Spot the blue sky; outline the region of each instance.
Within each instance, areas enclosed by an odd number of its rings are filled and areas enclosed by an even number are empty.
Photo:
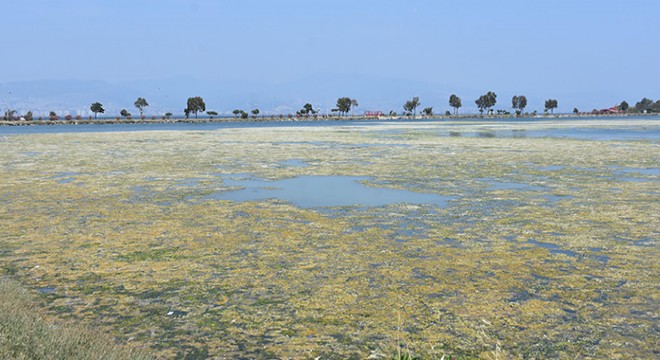
[[[47,79],[100,80],[112,82],[177,78],[189,78],[228,81],[244,80],[257,83],[282,83],[320,74],[339,74],[420,81],[434,84],[448,92],[470,89],[483,92],[492,90],[507,97],[499,101],[508,103],[511,94],[528,94],[532,96],[560,98],[560,110],[567,101],[610,104],[624,98],[633,103],[643,97],[660,98],[660,48],[656,44],[660,30],[660,0],[564,0],[546,1],[524,0],[465,0],[461,1],[425,0],[325,0],[313,1],[291,0],[268,1],[244,0],[23,0],[1,2],[0,9],[5,22],[0,44],[13,55],[0,57],[0,83]]]

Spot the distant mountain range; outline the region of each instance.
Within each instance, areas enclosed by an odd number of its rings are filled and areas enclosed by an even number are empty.
[[[432,106],[437,114],[449,110],[448,99],[453,92],[463,99],[462,113],[477,112],[473,100],[486,91],[416,81],[330,73],[304,77],[291,82],[277,83],[238,81],[219,81],[179,78],[118,82],[71,80],[47,80],[0,83],[0,111],[15,109],[21,114],[31,111],[37,116],[47,116],[50,110],[62,116],[67,114],[87,116],[91,114],[89,108],[92,102],[102,102],[106,111],[105,116],[117,116],[123,108],[135,115],[139,112],[132,105],[138,97],[146,98],[150,105],[145,111],[146,115],[161,115],[167,112],[182,114],[188,97],[200,96],[204,99],[208,110],[212,110],[224,115],[230,115],[233,109],[249,110],[259,108],[262,114],[283,114],[294,113],[308,102],[325,114],[334,108],[338,97],[348,96],[359,102],[356,113],[372,110],[401,112],[403,103],[416,95],[421,99],[421,108]],[[529,111],[542,110],[543,98],[528,94]],[[510,110],[510,94],[500,94],[496,108]],[[560,99],[559,110],[570,112],[572,108]]]

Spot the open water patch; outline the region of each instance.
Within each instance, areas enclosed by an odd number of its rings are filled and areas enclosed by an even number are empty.
[[[37,291],[42,294],[51,294],[56,293],[57,289],[55,287],[47,286],[45,287],[43,287],[37,288]]]
[[[645,169],[637,168],[622,168],[617,171],[618,172],[625,174],[638,174],[652,176],[660,176],[660,168],[643,168]]]
[[[615,168],[613,180],[625,182],[649,182],[651,181],[656,182],[660,180],[660,168]]]
[[[609,262],[610,258],[608,255],[602,254],[603,249],[594,247],[588,249],[593,253],[581,254],[574,251],[563,249],[558,245],[550,243],[537,241],[533,239],[529,239],[527,243],[543,248],[547,250],[552,254],[561,254],[580,260],[590,259],[591,260],[606,264]]]
[[[303,208],[334,207],[354,206],[377,207],[401,203],[420,204],[429,204],[444,208],[451,197],[443,196],[436,194],[369,186],[366,185],[371,178],[354,176],[302,176],[281,180],[271,181],[244,174],[220,174],[224,184],[238,189],[218,192],[210,196],[214,199],[242,202],[249,201],[261,201],[271,199],[276,199],[288,202]]]
[[[556,171],[560,171],[564,169],[565,167],[566,166],[558,165],[551,165],[547,166],[541,167],[538,169],[542,171],[547,171],[551,172]]]
[[[546,189],[544,187],[527,183],[504,181],[498,179],[492,178],[481,178],[477,180],[479,180],[486,183],[488,186],[488,190],[494,191],[497,190],[501,190],[505,191],[509,190],[514,191],[542,191]]]
[[[77,172],[60,172],[51,178],[56,179],[59,184],[68,184],[73,182],[77,180],[77,178],[75,178],[81,174]]]
[[[561,249],[558,245],[550,243],[536,241],[536,240],[531,239],[527,241],[528,243],[548,250],[550,253],[555,254],[562,254],[571,257],[576,257],[578,256],[576,252],[569,250]]]
[[[26,152],[21,152],[20,154],[27,157],[34,157],[42,154],[40,152],[30,151],[24,151]]]
[[[287,167],[302,168],[310,166],[308,163],[301,159],[297,159],[293,158],[292,159],[288,159],[280,162],[278,164],[284,167]]]

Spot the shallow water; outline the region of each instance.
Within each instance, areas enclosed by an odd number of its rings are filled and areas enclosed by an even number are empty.
[[[300,167],[298,168],[308,167],[309,165],[308,163],[301,159],[297,159],[293,158],[292,159],[288,159],[279,163],[280,164],[287,167]]]
[[[76,177],[80,175],[80,173],[74,172],[61,172],[52,177],[54,178],[52,179],[57,179],[59,184],[66,184],[71,183],[77,180]]]
[[[652,117],[603,118],[566,118],[558,119],[536,118],[501,119],[482,119],[478,118],[457,120],[449,119],[433,119],[408,121],[427,126],[438,126],[437,136],[457,136],[491,138],[560,138],[607,141],[612,140],[628,141],[635,140],[660,140],[660,117]],[[0,126],[0,135],[96,132],[171,131],[203,131],[229,129],[258,128],[319,127],[366,127],[385,126],[386,130],[378,130],[379,134],[396,134],[402,132],[398,129],[387,129],[388,125],[406,124],[406,120],[364,120],[308,121],[279,121],[245,122],[237,121],[205,123],[164,123],[114,124],[87,124],[75,125],[71,124],[28,126]],[[619,121],[633,121],[638,119],[653,123],[643,127],[622,125]],[[369,146],[371,144],[354,144],[354,146]],[[407,146],[404,144],[392,144],[396,146]],[[380,144],[373,144],[370,146],[380,146]],[[577,122],[573,127],[571,122]]]
[[[617,140],[621,141],[636,140],[660,140],[660,128],[638,129],[616,128],[598,127],[594,128],[588,127],[572,127],[570,128],[555,128],[500,130],[477,130],[467,129],[463,131],[456,131],[447,133],[441,132],[440,136],[458,136],[488,138],[558,138],[608,141]]]
[[[369,186],[365,184],[370,178],[351,176],[304,176],[274,181],[270,181],[243,174],[222,174],[223,183],[231,187],[239,186],[240,190],[216,192],[211,198],[222,200],[241,201],[258,201],[270,199],[276,199],[289,202],[303,208],[355,206],[375,207],[401,203],[420,204],[431,204],[443,208],[451,198],[435,194],[421,193],[410,191]]]

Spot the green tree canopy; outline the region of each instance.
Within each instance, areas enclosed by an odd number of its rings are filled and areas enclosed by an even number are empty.
[[[653,100],[652,100],[645,97],[643,99],[636,103],[635,108],[637,112],[651,111],[652,110]]]
[[[651,107],[652,111],[658,113],[656,112],[660,112],[660,100],[657,100]]]
[[[218,115],[219,114],[215,111],[207,111],[206,113],[208,114],[211,119],[213,119],[213,117]]]
[[[493,106],[495,106],[497,96],[494,92],[490,91],[485,94],[481,96],[476,100],[475,99],[475,103],[479,109],[480,113],[483,114],[483,111],[487,109],[488,109],[489,114],[491,111]]]
[[[621,102],[619,106],[619,110],[625,112],[629,109],[629,105],[625,100]]]
[[[428,107],[423,109],[422,114],[426,116],[433,116],[433,107]]]
[[[355,99],[351,99],[351,109],[353,110],[359,106],[358,101]]]
[[[545,101],[545,107],[546,111],[548,110],[552,113],[555,108],[557,108],[558,104],[557,100],[555,99],[549,99]]]
[[[10,120],[10,121],[14,119],[14,115],[16,114],[16,110],[10,109],[5,112],[4,120]]]
[[[127,118],[131,116],[131,115],[126,109],[122,109],[120,112],[120,115],[123,117]]]
[[[513,96],[512,101],[512,108],[515,109],[517,114],[521,114],[523,112],[527,105],[527,101],[526,96],[522,95],[518,96]]]
[[[140,97],[134,102],[134,106],[139,110],[140,114],[140,116],[143,116],[143,110],[144,108],[149,106],[148,101],[147,103],[146,99]]]
[[[454,113],[457,114],[459,108],[462,107],[462,102],[461,98],[454,94],[452,94],[449,99],[449,103],[452,108],[454,108]]]
[[[198,97],[194,97],[188,98],[187,103],[187,113],[191,113],[195,114],[195,118],[197,118],[197,116],[198,112],[202,112],[206,111],[206,106],[204,101],[201,97],[197,96]]]
[[[337,111],[344,115],[350,112],[352,104],[352,99],[348,97],[340,97],[342,98],[338,98],[336,106]]]
[[[414,117],[415,115],[416,117],[416,108],[421,105],[420,100],[419,102],[419,97],[413,97],[413,99],[405,102],[403,106],[404,110],[408,113],[412,113]]]
[[[105,111],[102,104],[98,102],[94,102],[96,103],[91,104],[90,109],[94,114],[95,119],[97,118],[97,114],[100,113],[104,113]]]
[[[259,109],[254,109],[250,111],[252,112],[250,113],[252,113],[254,118],[255,118],[259,115],[260,111]]]
[[[301,114],[316,114],[316,112],[313,108],[313,105],[307,102],[299,112]]]

